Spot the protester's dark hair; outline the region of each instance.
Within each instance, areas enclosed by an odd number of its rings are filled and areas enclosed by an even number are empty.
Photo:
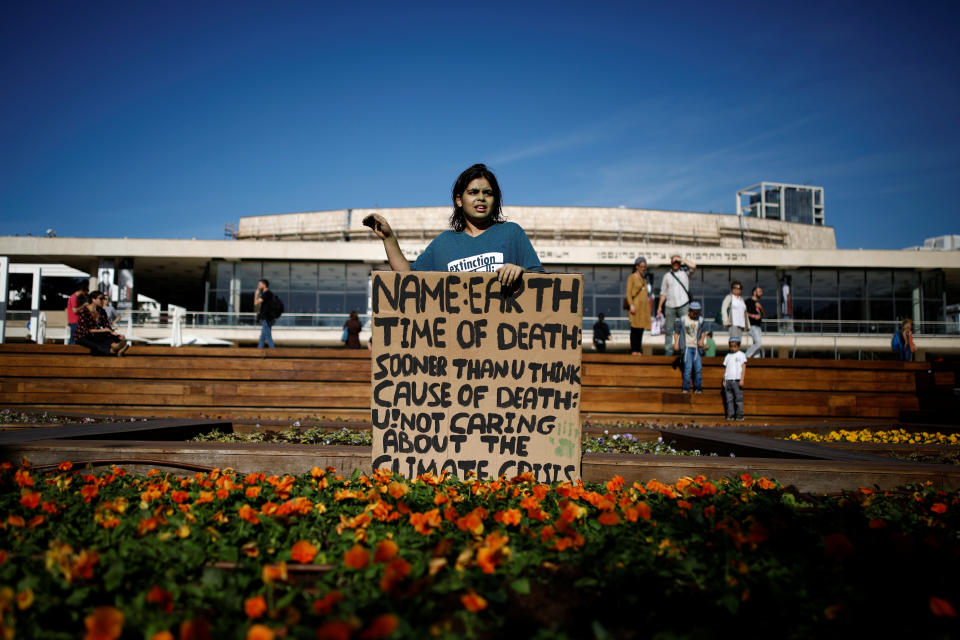
[[[731,290],[739,285],[741,288],[742,291],[742,283],[739,281],[733,281],[731,284]]]
[[[751,291],[751,295],[755,295],[758,289],[762,289],[762,287],[760,284],[756,284],[752,289]]]
[[[601,321],[605,319],[605,314],[601,312],[599,312],[597,317],[599,318],[597,319]]]
[[[77,295],[76,300],[77,306],[83,305],[87,303],[90,298],[85,293],[81,293]]]
[[[89,294],[89,298],[94,301],[98,300],[105,295],[104,294],[104,293],[98,290],[95,290],[95,291]]]
[[[502,194],[498,183],[492,171],[483,164],[475,164],[470,167],[460,174],[453,186],[452,195],[454,210],[450,218],[450,226],[455,231],[463,231],[466,226],[462,207],[457,205],[457,198],[462,197],[468,185],[475,179],[484,178],[490,183],[494,197],[494,206],[490,209],[489,221],[496,223],[503,222],[502,211]]]
[[[269,283],[267,279],[262,278],[258,280],[258,282],[262,282],[266,287],[269,287]]]
[[[359,319],[357,311],[353,310],[349,313],[349,318],[354,320],[358,320]]]

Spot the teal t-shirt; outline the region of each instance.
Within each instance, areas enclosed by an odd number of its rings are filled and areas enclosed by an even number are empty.
[[[445,231],[433,240],[411,266],[414,271],[474,272],[494,272],[506,263],[515,264],[529,271],[543,271],[542,265],[523,229],[514,222],[505,222],[492,225],[479,236],[473,237],[463,232]]]
[[[716,345],[713,339],[708,336],[705,341],[705,347],[704,357],[716,357]]]

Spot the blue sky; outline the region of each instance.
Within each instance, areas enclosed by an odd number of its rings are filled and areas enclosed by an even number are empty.
[[[770,3],[593,3],[581,2],[443,3],[41,2],[2,3],[0,26],[0,234],[39,235],[51,227],[61,236],[222,238],[225,223],[250,215],[356,207],[445,205],[456,174],[476,161],[496,170],[508,205],[618,206],[731,213],[737,189],[765,180],[824,186],[827,216],[841,248],[901,248],[941,234],[960,233],[957,199],[960,98],[956,2],[813,3],[780,7]]]

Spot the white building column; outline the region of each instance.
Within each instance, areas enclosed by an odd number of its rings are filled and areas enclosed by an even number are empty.
[[[9,258],[6,256],[0,256],[0,294],[2,294],[2,298],[0,298],[0,344],[5,343],[6,315],[9,292],[8,289],[8,274]]]
[[[38,265],[33,271],[32,276],[31,311],[30,316],[30,337],[32,341],[36,342],[38,334],[39,318],[39,312],[41,289],[42,268]]]

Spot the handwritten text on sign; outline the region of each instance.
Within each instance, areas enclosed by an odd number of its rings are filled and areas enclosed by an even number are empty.
[[[372,300],[373,367],[372,374],[373,469],[387,468],[412,478],[427,472],[448,473],[462,479],[471,471],[481,479],[530,472],[541,482],[577,480],[580,474],[580,430],[579,417],[581,362],[582,275],[527,273],[510,294],[502,290],[495,274],[466,274],[374,272]]]

